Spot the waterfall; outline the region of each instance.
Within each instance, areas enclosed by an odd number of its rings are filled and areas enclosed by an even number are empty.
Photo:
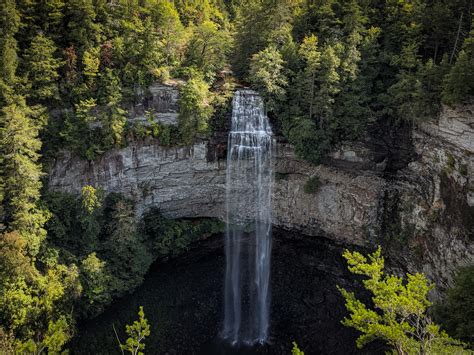
[[[268,119],[265,113],[263,101],[257,93],[251,90],[245,89],[236,91],[233,101],[232,124],[228,139],[226,190],[226,206],[227,228],[226,232],[225,313],[223,336],[232,343],[245,343],[249,344],[265,342],[268,336],[269,320],[270,290],[271,228],[272,223],[271,202],[273,179],[273,150],[275,145]]]

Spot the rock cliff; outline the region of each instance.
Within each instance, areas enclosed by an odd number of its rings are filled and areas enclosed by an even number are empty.
[[[411,271],[424,271],[441,286],[448,284],[452,272],[458,265],[472,263],[474,258],[474,107],[466,106],[458,109],[444,108],[437,122],[422,124],[419,128],[406,131],[403,136],[410,142],[410,147],[402,146],[400,137],[395,136],[383,147],[368,140],[354,144],[345,144],[332,153],[326,164],[315,166],[296,158],[290,146],[283,142],[277,143],[276,172],[273,204],[274,224],[280,227],[297,231],[310,236],[323,236],[341,243],[370,247],[381,243],[396,263]],[[215,144],[207,141],[198,142],[189,147],[161,148],[154,139],[147,139],[124,148],[109,151],[95,161],[79,160],[66,151],[59,155],[50,170],[49,187],[54,190],[77,192],[85,185],[100,187],[109,192],[119,192],[135,200],[139,215],[152,206],[158,206],[164,215],[171,218],[190,217],[224,217],[226,159],[209,159],[216,152]],[[152,110],[156,117],[171,117],[176,111],[177,90],[171,86],[152,90],[147,103],[147,110]],[[132,119],[140,119],[143,108],[137,107],[132,113]],[[310,179],[317,185],[311,192],[304,188]],[[168,123],[177,122],[171,118]]]
[[[417,157],[408,164],[406,168],[399,170],[387,186],[384,202],[384,214],[381,231],[394,256],[400,259],[400,263],[413,271],[422,271],[435,280],[441,288],[449,283],[453,271],[460,265],[472,263],[474,259],[474,206],[473,202],[474,180],[474,106],[466,106],[455,109],[444,107],[437,121],[425,123],[412,132],[412,143]]]

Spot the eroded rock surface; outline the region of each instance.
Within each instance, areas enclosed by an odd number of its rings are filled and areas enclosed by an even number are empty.
[[[315,166],[296,158],[290,146],[283,142],[277,144],[276,171],[273,206],[274,225],[313,236],[323,236],[339,242],[372,247],[379,244],[405,269],[424,272],[442,287],[449,283],[452,273],[457,266],[474,262],[474,105],[455,109],[444,108],[437,122],[426,123],[411,131],[407,129],[376,141],[368,139],[355,143],[344,144],[330,155],[324,165]],[[120,192],[136,201],[138,215],[153,206],[159,207],[164,215],[171,218],[190,217],[225,217],[225,138],[220,143],[199,142],[190,147],[162,147],[152,138],[121,149],[111,150],[93,162],[78,159],[67,152],[60,154],[50,170],[49,185],[51,189],[78,193],[85,184],[100,187],[109,192]],[[150,107],[158,117],[167,113],[177,116],[177,88],[156,86],[150,90],[148,101],[134,108],[132,114],[137,120]],[[318,187],[309,193],[304,187],[310,179],[317,182]]]
[[[174,83],[169,85],[159,84],[151,85],[146,92],[141,93],[137,102],[128,105],[127,109],[129,116],[129,122],[134,123],[134,122],[147,123],[147,115],[151,115],[154,121],[161,124],[176,125],[178,124],[179,106],[178,107],[179,93],[178,83]]]
[[[397,173],[391,184],[387,184],[385,203],[385,217],[383,233],[386,239],[392,239],[389,244],[392,251],[399,250],[400,263],[413,271],[423,271],[442,288],[448,284],[455,269],[459,266],[474,262],[474,206],[472,199],[474,188],[474,123],[473,106],[454,109],[444,107],[438,121],[422,124],[420,128],[413,131],[412,142],[418,158]]]
[[[125,148],[107,152],[100,159],[90,162],[73,157],[67,152],[63,152],[57,159],[49,176],[49,185],[51,189],[78,193],[86,185],[103,188],[106,192],[119,192],[135,200],[139,215],[152,206],[158,206],[164,215],[171,218],[192,217],[213,217],[224,218],[225,204],[225,183],[226,165],[224,161],[207,162],[207,142],[200,142],[191,147],[170,148],[160,147],[154,139],[144,142],[133,144]],[[371,226],[377,223],[378,205],[383,192],[384,180],[378,177],[352,174],[324,166],[314,167],[303,161],[296,159],[290,147],[285,144],[279,144],[277,150],[276,167],[277,177],[274,192],[274,201],[273,206],[276,225],[289,229],[294,229],[310,235],[323,235],[334,239],[356,244],[363,245],[366,237],[372,231]],[[308,179],[316,175],[323,185],[314,193],[304,193],[304,186]]]
[[[180,147],[168,148],[159,146],[154,139],[132,144],[125,148],[112,150],[106,153],[97,160],[90,162],[76,158],[65,152],[58,157],[49,177],[51,189],[79,193],[83,186],[88,185],[101,188],[107,192],[119,192],[135,201],[138,214],[153,206],[159,207],[163,214],[170,218],[193,217],[221,217],[224,205],[225,187],[225,162],[206,162],[207,146],[205,142],[198,143],[191,147]]]

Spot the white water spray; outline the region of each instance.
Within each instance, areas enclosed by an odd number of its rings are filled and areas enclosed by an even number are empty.
[[[225,311],[223,336],[233,343],[262,343],[267,340],[269,324],[271,237],[272,213],[271,199],[273,182],[273,159],[274,141],[262,99],[255,91],[245,89],[236,91],[233,101],[232,122],[228,140],[226,200],[227,225],[226,238]]]

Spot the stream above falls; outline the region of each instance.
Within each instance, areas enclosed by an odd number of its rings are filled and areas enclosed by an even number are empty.
[[[291,342],[295,340],[306,354],[331,354],[384,353],[377,345],[360,352],[355,347],[356,332],[340,323],[345,314],[344,302],[336,288],[336,284],[361,294],[360,283],[347,270],[341,255],[344,248],[322,238],[309,237],[274,229],[273,236],[272,267],[271,277],[272,289],[271,319],[269,331],[268,345],[261,347],[235,349],[221,343],[218,336],[223,324],[223,282],[225,269],[224,238],[221,234],[194,243],[186,254],[166,262],[156,262],[150,269],[143,284],[130,295],[116,301],[101,315],[94,319],[80,323],[78,334],[70,344],[71,354],[110,354],[119,352],[112,325],[117,329],[120,337],[125,340],[124,328],[137,318],[138,307],[142,305],[151,326],[151,335],[146,340],[145,354],[291,354]]]

